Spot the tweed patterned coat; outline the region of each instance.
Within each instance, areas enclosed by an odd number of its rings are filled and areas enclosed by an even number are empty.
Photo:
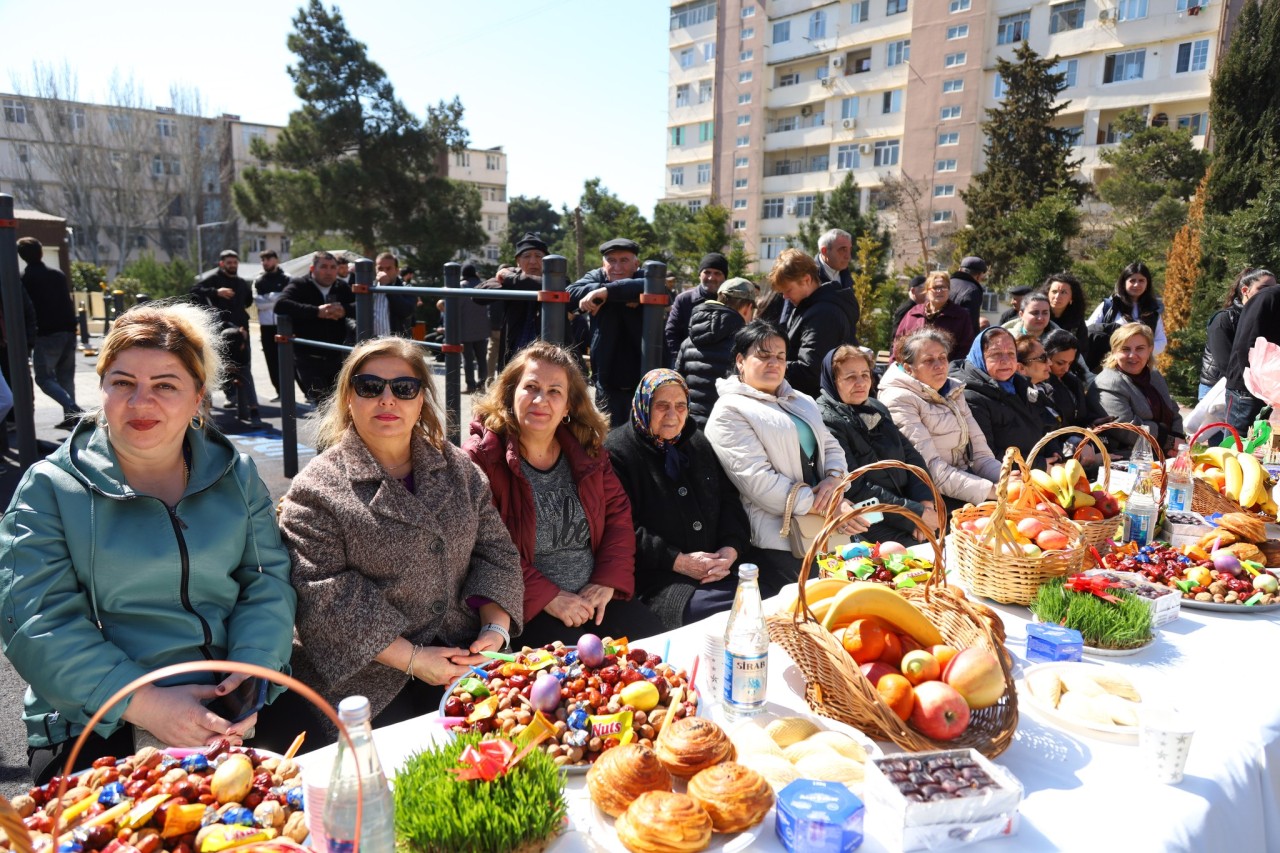
[[[448,443],[441,452],[416,433],[411,443],[416,495],[384,471],[352,428],[341,441],[310,462],[296,478],[283,501],[280,520],[283,536],[293,558],[292,582],[299,596],[292,673],[318,689],[331,704],[356,693],[368,697],[375,717],[405,686],[408,676],[373,660],[399,636],[418,644],[467,646],[479,635],[479,613],[466,603],[471,596],[488,597],[511,615],[513,636],[522,628],[523,583],[519,554],[492,502],[488,481],[465,453]]]

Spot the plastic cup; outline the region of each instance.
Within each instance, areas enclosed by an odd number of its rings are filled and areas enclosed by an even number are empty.
[[[1151,710],[1143,714],[1140,727],[1139,742],[1144,764],[1157,781],[1169,784],[1177,784],[1183,780],[1185,764],[1195,728],[1186,716],[1176,711],[1162,710]]]

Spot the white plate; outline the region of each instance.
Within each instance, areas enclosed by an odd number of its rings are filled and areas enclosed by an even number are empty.
[[[1202,610],[1249,615],[1250,613],[1269,612],[1280,610],[1280,603],[1263,604],[1248,606],[1242,604],[1217,602],[1210,601],[1206,602],[1193,599],[1181,598],[1181,606],[1190,609]]]
[[[1101,736],[1112,741],[1118,737],[1128,740],[1137,739],[1139,727],[1094,723],[1063,713],[1036,695],[1028,686],[1028,677],[1043,670],[1056,671],[1078,668],[1105,669],[1107,665],[1079,662],[1049,662],[1026,668],[1017,683],[1018,690],[1025,702],[1037,715],[1059,728],[1091,736]],[[1139,709],[1147,706],[1151,699],[1143,685],[1135,683],[1135,687],[1143,697],[1143,702],[1139,704]],[[1133,682],[1132,673],[1127,669],[1122,671],[1117,669],[1118,673]]]
[[[1132,656],[1148,648],[1155,642],[1156,636],[1154,635],[1149,641],[1139,646],[1127,649],[1122,649],[1116,650],[1099,648],[1085,645],[1083,648],[1083,653],[1090,656],[1115,658]]]

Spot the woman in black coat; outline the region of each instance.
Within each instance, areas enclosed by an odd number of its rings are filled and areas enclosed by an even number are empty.
[[[893,459],[928,470],[923,457],[905,438],[891,419],[888,409],[879,401],[869,396],[874,379],[875,356],[870,350],[844,344],[825,356],[821,374],[821,393],[817,401],[824,422],[843,448],[849,471],[880,460]],[[896,504],[910,509],[936,530],[937,514],[931,490],[921,479],[902,469],[872,471],[853,483],[844,496],[853,504],[873,498],[884,504]],[[901,541],[909,536],[920,541],[924,536],[902,516],[886,514],[884,520],[871,526],[861,537],[869,541]]]
[[[630,500],[637,541],[635,581],[636,595],[660,616],[663,630],[670,630],[730,608],[737,587],[736,564],[751,540],[748,520],[738,493],[723,471],[707,439],[688,416],[688,390],[683,379],[672,370],[656,369],[643,376],[633,400],[630,422],[612,429],[605,442],[612,464]]]
[[[1079,354],[1080,341],[1073,335],[1063,330],[1056,330],[1045,336],[1041,342],[1048,357],[1049,377],[1047,383],[1052,391],[1053,405],[1066,425],[1088,428],[1092,428],[1111,421],[1112,417],[1103,409],[1096,393],[1083,382],[1073,369]]]
[[[1017,351],[1014,336],[1006,329],[995,327],[986,329],[974,340],[966,360],[953,368],[949,377],[964,384],[964,396],[993,453],[1000,459],[1009,447],[1017,447],[1024,458],[1045,433],[1039,415],[1033,408],[1028,398],[1030,383],[1017,373]]]
[[[1238,322],[1243,306],[1255,292],[1276,283],[1275,275],[1265,269],[1246,268],[1237,278],[1223,306],[1209,321],[1206,345],[1203,356],[1199,381],[1198,398],[1202,399],[1227,371]]]

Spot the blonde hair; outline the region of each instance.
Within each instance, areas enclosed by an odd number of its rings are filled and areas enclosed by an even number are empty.
[[[565,371],[568,383],[568,428],[590,456],[598,457],[609,428],[609,422],[594,405],[585,380],[573,355],[561,346],[545,341],[535,341],[517,353],[506,366],[482,399],[473,404],[473,413],[486,429],[503,436],[509,435],[518,439],[519,428],[514,409],[514,398],[517,387],[529,363],[535,361],[559,367]]]
[[[950,276],[946,271],[940,270],[936,270],[927,274],[924,283],[926,287],[939,280],[949,285],[951,280]]]
[[[1135,336],[1143,336],[1154,351],[1154,334],[1151,328],[1143,323],[1135,322],[1129,322],[1121,325],[1113,331],[1109,339],[1110,349],[1104,358],[1102,364],[1103,368],[1117,369],[1118,363],[1117,350],[1127,341]]]
[[[445,440],[443,426],[439,415],[432,372],[426,362],[422,348],[407,339],[394,336],[383,336],[358,344],[345,360],[338,375],[334,392],[320,408],[320,419],[316,436],[317,449],[322,450],[338,443],[353,424],[349,406],[353,393],[351,379],[370,361],[377,358],[397,358],[407,363],[414,377],[421,381],[424,400],[419,417],[418,424],[427,442],[437,449],[442,449]]]
[[[187,302],[170,301],[142,303],[131,308],[116,320],[101,347],[95,369],[100,380],[123,352],[134,347],[158,350],[174,355],[195,381],[202,398],[200,406],[201,415],[208,417],[212,406],[212,389],[222,387],[224,370],[221,339],[218,333],[218,323],[214,311]]]

